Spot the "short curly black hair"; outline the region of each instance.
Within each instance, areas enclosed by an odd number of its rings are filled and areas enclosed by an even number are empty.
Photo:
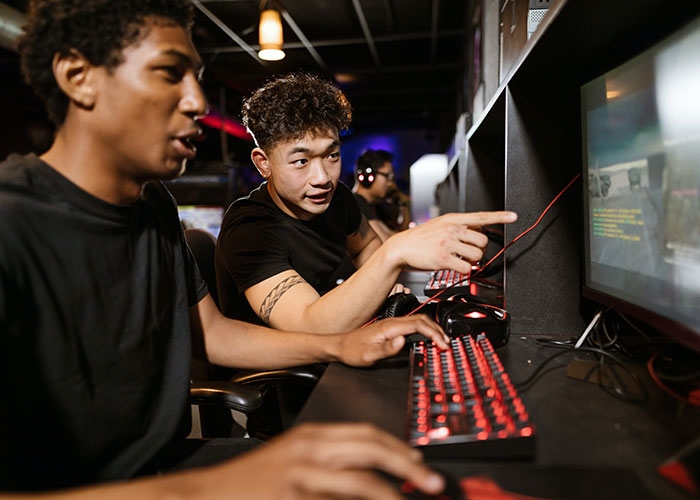
[[[173,23],[182,27],[189,33],[194,19],[194,12],[191,0],[31,0],[26,26],[18,44],[21,57],[21,67],[25,80],[44,102],[50,120],[58,127],[64,122],[68,107],[68,98],[57,85],[52,70],[52,61],[56,54],[67,55],[72,49],[82,54],[93,64],[112,70],[123,61],[121,51],[142,36],[141,29],[150,18],[168,24]]]
[[[329,130],[343,131],[348,128],[352,119],[352,107],[343,92],[332,83],[312,74],[306,73],[292,73],[272,80],[258,89],[248,98],[244,100],[242,108],[242,120],[260,148],[266,150],[281,142],[302,138],[307,132],[325,132]]]
[[[368,168],[376,171],[386,163],[390,163],[393,162],[394,158],[393,154],[388,151],[379,149],[376,150],[372,149],[367,149],[358,157],[356,163],[358,171],[365,170]]]

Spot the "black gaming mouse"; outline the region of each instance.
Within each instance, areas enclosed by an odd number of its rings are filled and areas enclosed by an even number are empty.
[[[428,315],[441,325],[446,334],[451,337],[470,335],[475,337],[483,332],[489,340],[495,349],[506,344],[509,338],[510,332],[509,328],[510,316],[506,310],[489,304],[474,302],[445,300],[427,304],[418,311]]]
[[[435,495],[431,495],[422,492],[413,486],[410,482],[406,481],[400,484],[399,491],[409,500],[466,500],[458,479],[451,474],[443,470],[439,470],[445,479],[446,484],[445,489],[442,493]]]

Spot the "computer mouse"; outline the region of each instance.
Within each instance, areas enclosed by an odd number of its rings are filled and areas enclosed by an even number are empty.
[[[465,500],[465,496],[458,479],[453,475],[444,471],[440,470],[439,471],[445,479],[445,488],[443,492],[439,494],[431,495],[418,490],[410,481],[405,481],[400,484],[399,490],[408,500]]]
[[[510,316],[506,310],[489,304],[473,302],[453,301],[440,301],[435,304],[433,313],[436,320],[450,337],[468,335],[474,336],[484,333],[495,349],[504,345],[508,342],[510,332],[509,328]]]
[[[433,341],[430,338],[420,333],[415,332],[417,333],[410,334],[405,336],[405,347],[409,347],[410,345],[414,343],[424,341],[429,342]]]

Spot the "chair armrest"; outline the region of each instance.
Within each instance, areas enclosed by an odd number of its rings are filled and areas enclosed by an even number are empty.
[[[190,390],[190,404],[224,407],[247,414],[261,407],[263,402],[263,397],[260,391],[252,387],[238,383],[227,381],[205,381],[201,382],[192,382]]]
[[[318,381],[325,370],[327,364],[315,364],[298,367],[282,369],[262,371],[240,370],[235,373],[230,380],[235,383],[256,386],[259,384],[282,382],[290,382],[305,383],[311,385],[315,385]]]

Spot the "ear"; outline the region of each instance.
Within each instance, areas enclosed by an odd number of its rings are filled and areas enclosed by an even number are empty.
[[[71,101],[82,108],[91,109],[95,103],[96,91],[94,83],[95,74],[96,67],[91,64],[82,54],[72,48],[68,55],[56,54],[53,59],[52,67],[55,78],[58,85]]]
[[[255,165],[260,174],[264,179],[268,179],[271,175],[271,171],[267,154],[260,148],[254,148],[251,153],[251,159]]]

